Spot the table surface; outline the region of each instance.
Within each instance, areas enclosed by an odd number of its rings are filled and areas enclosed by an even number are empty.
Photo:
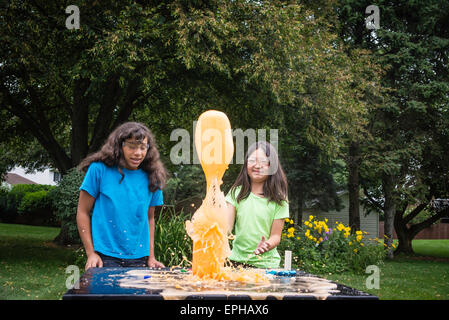
[[[191,281],[191,271],[165,268],[161,269],[143,268],[90,268],[83,274],[75,287],[67,291],[63,296],[63,300],[86,299],[118,299],[173,300],[205,300],[209,299],[220,300],[281,299],[285,300],[300,299],[326,299],[330,300],[341,299],[353,299],[378,300],[376,296],[297,270],[296,277],[275,276],[269,275],[270,283],[244,283],[233,281],[204,282],[200,281]]]

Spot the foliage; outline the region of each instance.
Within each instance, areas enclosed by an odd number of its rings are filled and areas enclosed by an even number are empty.
[[[42,223],[49,223],[52,221],[53,211],[49,191],[54,189],[55,186],[35,184],[18,184],[13,186],[10,190],[6,188],[2,187],[0,193],[0,209],[1,219],[5,222],[15,222],[18,217],[18,214],[22,216],[26,219],[30,218],[32,221],[36,218],[42,218],[43,219]]]
[[[323,11],[334,13],[335,0],[328,0],[317,6],[310,2],[261,1],[150,1],[144,2],[107,0],[80,3],[81,25],[80,30],[67,30],[63,25],[64,3],[13,0],[0,10],[0,35],[6,44],[0,48],[0,130],[3,144],[0,149],[11,150],[0,164],[0,171],[16,161],[27,167],[36,167],[49,162],[63,174],[89,153],[98,150],[107,135],[118,124],[129,119],[145,122],[155,132],[162,158],[171,172],[177,172],[168,157],[173,142],[168,139],[175,128],[189,128],[202,111],[213,108],[227,113],[234,128],[280,128],[281,149],[288,163],[290,186],[308,184],[303,190],[291,190],[292,203],[303,203],[318,194],[322,194],[327,206],[336,207],[335,186],[329,173],[331,160],[341,150],[341,136],[362,130],[370,103],[362,98],[368,94],[376,95],[378,67],[373,64],[367,51],[356,50],[349,54],[335,30],[335,18],[320,15]],[[232,165],[224,180],[224,187],[229,186],[240,166]],[[25,141],[31,148],[21,148]],[[302,144],[308,144],[303,150],[297,146]],[[178,184],[175,178],[171,183]]]
[[[282,252],[285,250],[291,250],[293,254],[292,266],[307,272],[316,273],[332,273],[348,271],[359,273],[365,272],[366,266],[375,264],[377,265],[382,263],[384,255],[384,249],[375,242],[369,241],[366,237],[366,232],[358,231],[352,235],[350,228],[341,223],[337,222],[335,228],[330,228],[327,224],[327,219],[321,221],[310,215],[300,226],[294,227],[293,220],[287,219],[279,248]]]
[[[7,209],[11,211],[18,211],[20,205],[22,200],[26,194],[39,191],[48,191],[52,189],[52,186],[48,185],[32,184],[17,184],[12,187],[9,193],[7,201]]]
[[[34,224],[45,225],[57,225],[57,220],[55,219],[53,206],[52,205],[51,190],[57,187],[52,186],[50,191],[43,190],[32,192],[27,192],[22,199],[17,209],[18,214],[24,218],[26,222]]]
[[[193,244],[190,238],[185,231],[185,221],[191,218],[182,211],[180,212],[175,212],[173,206],[163,206],[161,211],[155,222],[154,246],[155,256],[157,260],[162,262],[167,266],[188,266],[188,261],[191,261],[192,257],[192,250]]]
[[[206,184],[203,172],[199,165],[179,165],[173,173],[171,178],[169,179],[165,188],[164,189],[164,203],[170,205],[174,205],[183,200],[198,197],[204,198],[205,192],[205,186]]]
[[[0,8],[0,34],[5,44],[0,50],[0,91],[2,131],[6,149],[19,150],[24,141],[32,141],[33,150],[44,149],[50,162],[63,174],[89,153],[98,150],[110,130],[130,117],[141,118],[139,112],[149,113],[144,120],[156,124],[156,130],[163,134],[197,117],[204,108],[232,109],[236,114],[243,105],[250,116],[260,107],[271,111],[279,106],[290,104],[307,113],[309,109],[318,116],[311,122],[309,137],[319,139],[324,136],[334,141],[330,130],[348,130],[355,124],[350,121],[360,110],[352,103],[350,71],[347,67],[352,65],[325,20],[314,17],[313,12],[298,4],[273,1],[260,3],[241,0],[229,2],[215,1],[202,2],[168,1],[149,2],[119,1],[86,2],[79,4],[81,15],[81,29],[69,31],[63,24],[64,3],[45,2],[39,3],[15,0]],[[35,152],[27,166],[38,165],[42,161]],[[162,114],[157,124],[152,118],[153,113]],[[8,161],[15,160],[12,152]]]
[[[369,199],[368,203],[373,209],[384,211],[390,227],[394,223],[400,242],[399,248],[404,252],[412,253],[411,240],[419,230],[429,225],[438,218],[436,212],[411,230],[407,226],[413,216],[406,213],[407,208],[429,203],[432,198],[447,198],[449,194],[448,183],[448,130],[449,75],[448,71],[449,35],[444,25],[449,7],[449,1],[427,1],[423,4],[412,1],[402,1],[397,6],[386,2],[377,3],[380,13],[380,28],[376,30],[366,29],[363,13],[368,4],[365,0],[340,0],[337,13],[340,24],[340,34],[351,49],[369,49],[372,53],[372,60],[381,65],[384,71],[381,77],[381,84],[384,89],[381,105],[370,113],[368,126],[371,139],[361,139],[361,183]],[[391,238],[392,228],[389,232]]]
[[[56,188],[52,192],[53,205],[55,209],[55,214],[57,218],[61,220],[61,224],[67,234],[67,242],[72,243],[79,243],[80,241],[77,227],[76,218],[79,195],[79,187],[81,186],[84,175],[74,167],[65,175],[63,177]]]
[[[51,204],[49,199],[47,196],[49,191],[41,190],[42,191],[30,192],[26,193],[18,207],[18,214],[24,214],[35,211],[45,210],[51,208]]]
[[[10,221],[12,218],[8,213],[6,210],[7,208],[7,199],[10,189],[4,186],[0,186],[0,221]]]

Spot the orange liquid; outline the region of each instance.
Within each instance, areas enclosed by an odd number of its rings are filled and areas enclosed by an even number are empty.
[[[196,125],[195,136],[195,143],[198,156],[206,178],[207,186],[206,196],[201,206],[194,214],[191,221],[186,221],[186,231],[193,241],[192,274],[201,278],[221,280],[227,278],[224,266],[226,259],[229,255],[230,251],[227,234],[228,226],[225,197],[220,187],[224,173],[233,157],[234,150],[230,121],[224,113],[212,109],[201,114]]]

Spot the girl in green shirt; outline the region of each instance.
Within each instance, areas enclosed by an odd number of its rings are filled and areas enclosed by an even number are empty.
[[[231,261],[260,268],[278,268],[280,263],[280,256],[276,249],[281,239],[281,235],[285,219],[289,217],[288,192],[287,180],[278,158],[277,153],[273,146],[267,142],[261,141],[250,146],[246,155],[241,171],[226,197],[228,203],[229,233],[233,230],[235,237],[232,244],[232,251],[229,258]]]

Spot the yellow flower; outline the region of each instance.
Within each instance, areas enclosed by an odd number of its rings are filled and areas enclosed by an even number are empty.
[[[289,223],[290,219],[288,217],[287,219],[286,217],[285,222]]]
[[[352,244],[351,240],[349,243],[349,246],[353,245]]]
[[[298,240],[302,239],[298,236],[297,239]]]
[[[294,222],[291,218],[290,220],[290,224],[293,224]]]
[[[353,250],[355,254],[356,253],[359,251],[356,249]]]
[[[362,235],[362,231],[356,231],[356,235]]]
[[[295,230],[294,227],[291,227],[286,230],[290,233],[294,233]]]
[[[312,221],[314,217],[312,216],[314,215],[309,215],[309,221]]]

